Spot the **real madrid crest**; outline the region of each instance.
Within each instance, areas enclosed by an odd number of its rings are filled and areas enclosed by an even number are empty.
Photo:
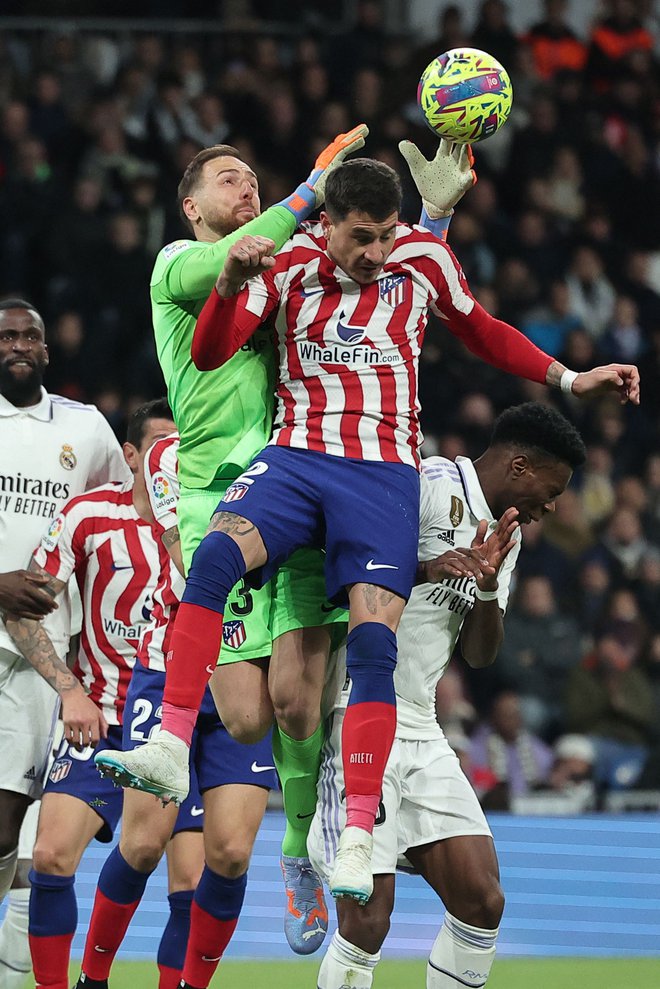
[[[450,520],[453,527],[457,528],[460,524],[463,518],[464,510],[463,502],[456,496],[451,495]]]
[[[59,462],[64,469],[73,470],[77,465],[77,458],[73,451],[73,449],[71,445],[65,443],[62,447],[62,450],[59,457]]]

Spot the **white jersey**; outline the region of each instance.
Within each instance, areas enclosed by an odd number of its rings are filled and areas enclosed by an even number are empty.
[[[161,540],[162,534],[177,525],[176,509],[179,498],[178,461],[179,435],[174,433],[157,441],[149,450],[145,458],[145,483],[155,521],[153,528],[158,548],[160,569],[158,582],[153,596],[154,604],[151,621],[142,638],[137,658],[142,664],[150,669],[165,671],[165,658],[169,652],[175,614],[185,589],[185,581],[172,561]]]
[[[474,604],[476,581],[472,576],[419,585],[414,588],[404,612],[397,632],[398,658],[394,679],[397,702],[397,736],[402,739],[419,740],[444,737],[435,717],[435,688],[451,658],[464,620]],[[419,552],[419,560],[432,560],[452,546],[469,548],[481,520],[486,518],[493,527],[496,522],[483,494],[474,466],[468,458],[458,457],[456,463],[438,456],[422,461]],[[516,532],[516,544],[504,562],[498,576],[498,605],[504,613],[508,602],[511,575],[520,550],[520,528]],[[338,657],[338,675],[345,680],[345,651]],[[334,708],[345,708],[349,692],[343,689]]]
[[[50,525],[35,553],[35,560],[51,575],[66,582],[74,574],[83,604],[83,623],[75,672],[92,699],[102,710],[109,724],[121,724],[126,693],[141,636],[151,618],[152,600],[160,569],[158,550],[151,525],[139,517],[133,503],[132,480],[124,484],[108,484],[69,500]]]
[[[6,572],[27,567],[45,528],[67,499],[111,480],[123,481],[131,477],[119,445],[107,421],[97,409],[56,395],[49,395],[42,387],[40,402],[32,408],[17,408],[0,395],[0,570]],[[63,637],[62,616],[56,611],[46,619],[46,628],[61,642]],[[16,654],[17,650],[0,617],[0,648]]]

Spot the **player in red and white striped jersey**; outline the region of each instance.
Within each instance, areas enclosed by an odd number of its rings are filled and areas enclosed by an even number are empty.
[[[234,741],[220,721],[212,699],[207,690],[194,739],[190,793],[178,811],[173,803],[163,808],[149,795],[130,788],[124,792],[121,838],[101,870],[86,943],[79,986],[106,989],[112,963],[151,874],[167,848],[171,915],[158,952],[159,989],[175,989],[182,977],[193,985],[200,985],[200,971],[211,979],[210,959],[219,960],[218,921],[205,910],[205,896],[214,898],[214,909],[224,916],[229,900],[236,909],[234,918],[221,921],[223,941],[228,944],[240,912],[243,897],[236,903],[236,876],[246,873],[254,841],[266,807],[268,789],[277,785],[269,735],[254,745]],[[176,510],[179,494],[177,453],[180,439],[176,433],[157,441],[145,457],[145,480],[160,557],[160,575],[153,599],[152,623],[142,638],[127,697],[124,726],[124,748],[138,747],[158,729],[165,676],[165,663],[175,615],[184,587]],[[204,827],[204,841],[193,831]],[[131,730],[131,721],[140,728],[138,733]],[[216,876],[204,865],[205,856]],[[194,891],[201,872],[199,892]]]
[[[232,246],[218,281],[198,320],[193,347],[194,362],[202,369],[216,368],[231,357],[269,313],[275,312],[280,362],[277,421],[273,441],[226,492],[211,531],[198,547],[178,614],[164,700],[163,731],[148,751],[142,750],[136,777],[158,783],[154,791],[177,798],[186,792],[186,742],[211,654],[220,637],[228,589],[243,575],[258,587],[299,547],[326,544],[326,587],[331,600],[351,605],[347,663],[353,686],[344,726],[343,746],[348,816],[330,884],[333,894],[366,901],[372,888],[369,864],[373,827],[396,719],[393,674],[396,661],[396,629],[415,577],[419,503],[417,362],[430,306],[476,355],[505,371],[583,395],[614,391],[624,400],[639,401],[638,371],[629,365],[612,365],[576,375],[542,352],[514,328],[486,313],[472,297],[450,249],[430,234],[398,225],[401,186],[395,172],[384,164],[362,159],[344,163],[329,176],[320,228],[299,232],[278,258],[269,258],[267,241],[245,237]]]
[[[80,590],[83,612],[80,643],[74,672],[100,710],[107,725],[119,726],[122,722],[123,706],[141,632],[151,617],[152,597],[159,571],[159,562],[151,527],[138,516],[134,503],[134,484],[133,480],[125,483],[111,483],[71,499],[51,523],[33,557],[35,564],[64,586],[73,574]],[[74,726],[67,729],[67,742],[78,743]]]
[[[67,989],[70,946],[78,919],[73,877],[84,850],[93,836],[108,842],[121,812],[121,793],[99,777],[92,759],[97,742],[121,747],[123,707],[140,636],[149,619],[159,568],[158,552],[150,524],[141,518],[147,503],[143,464],[144,455],[157,437],[168,434],[175,428],[165,399],[143,405],[132,416],[123,453],[133,476],[132,482],[105,485],[70,499],[52,521],[29,567],[48,578],[48,591],[66,601],[67,580],[74,574],[80,590],[83,608],[83,624],[75,674],[98,708],[98,721],[83,732],[78,721],[69,719],[64,704],[64,739],[45,786],[30,877],[32,885],[29,918],[30,945],[36,982],[45,987]],[[51,682],[62,665],[43,626],[34,620],[6,618],[6,627],[15,645],[40,674]]]

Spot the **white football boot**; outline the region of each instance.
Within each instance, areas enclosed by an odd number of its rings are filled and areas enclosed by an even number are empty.
[[[343,897],[355,899],[360,905],[365,905],[373,893],[373,878],[371,862],[373,843],[373,836],[359,827],[350,826],[345,828],[340,837],[338,849],[329,881],[329,888],[334,898]]]
[[[96,754],[94,760],[100,773],[123,787],[135,788],[157,796],[165,804],[172,802],[179,807],[189,792],[189,761],[190,751],[186,743],[170,732],[161,730],[154,739],[131,751],[103,750]]]

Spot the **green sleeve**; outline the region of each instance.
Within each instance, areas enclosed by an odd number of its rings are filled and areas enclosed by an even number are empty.
[[[276,251],[280,250],[296,229],[296,221],[292,213],[284,207],[276,205],[238,229],[220,240],[201,249],[183,250],[172,257],[170,263],[161,270],[161,277],[157,278],[160,256],[157,261],[151,285],[158,284],[160,292],[174,301],[192,301],[204,299],[208,296],[223,266],[230,247],[242,236],[248,235],[268,237],[275,242]],[[197,246],[191,242],[191,249]]]

